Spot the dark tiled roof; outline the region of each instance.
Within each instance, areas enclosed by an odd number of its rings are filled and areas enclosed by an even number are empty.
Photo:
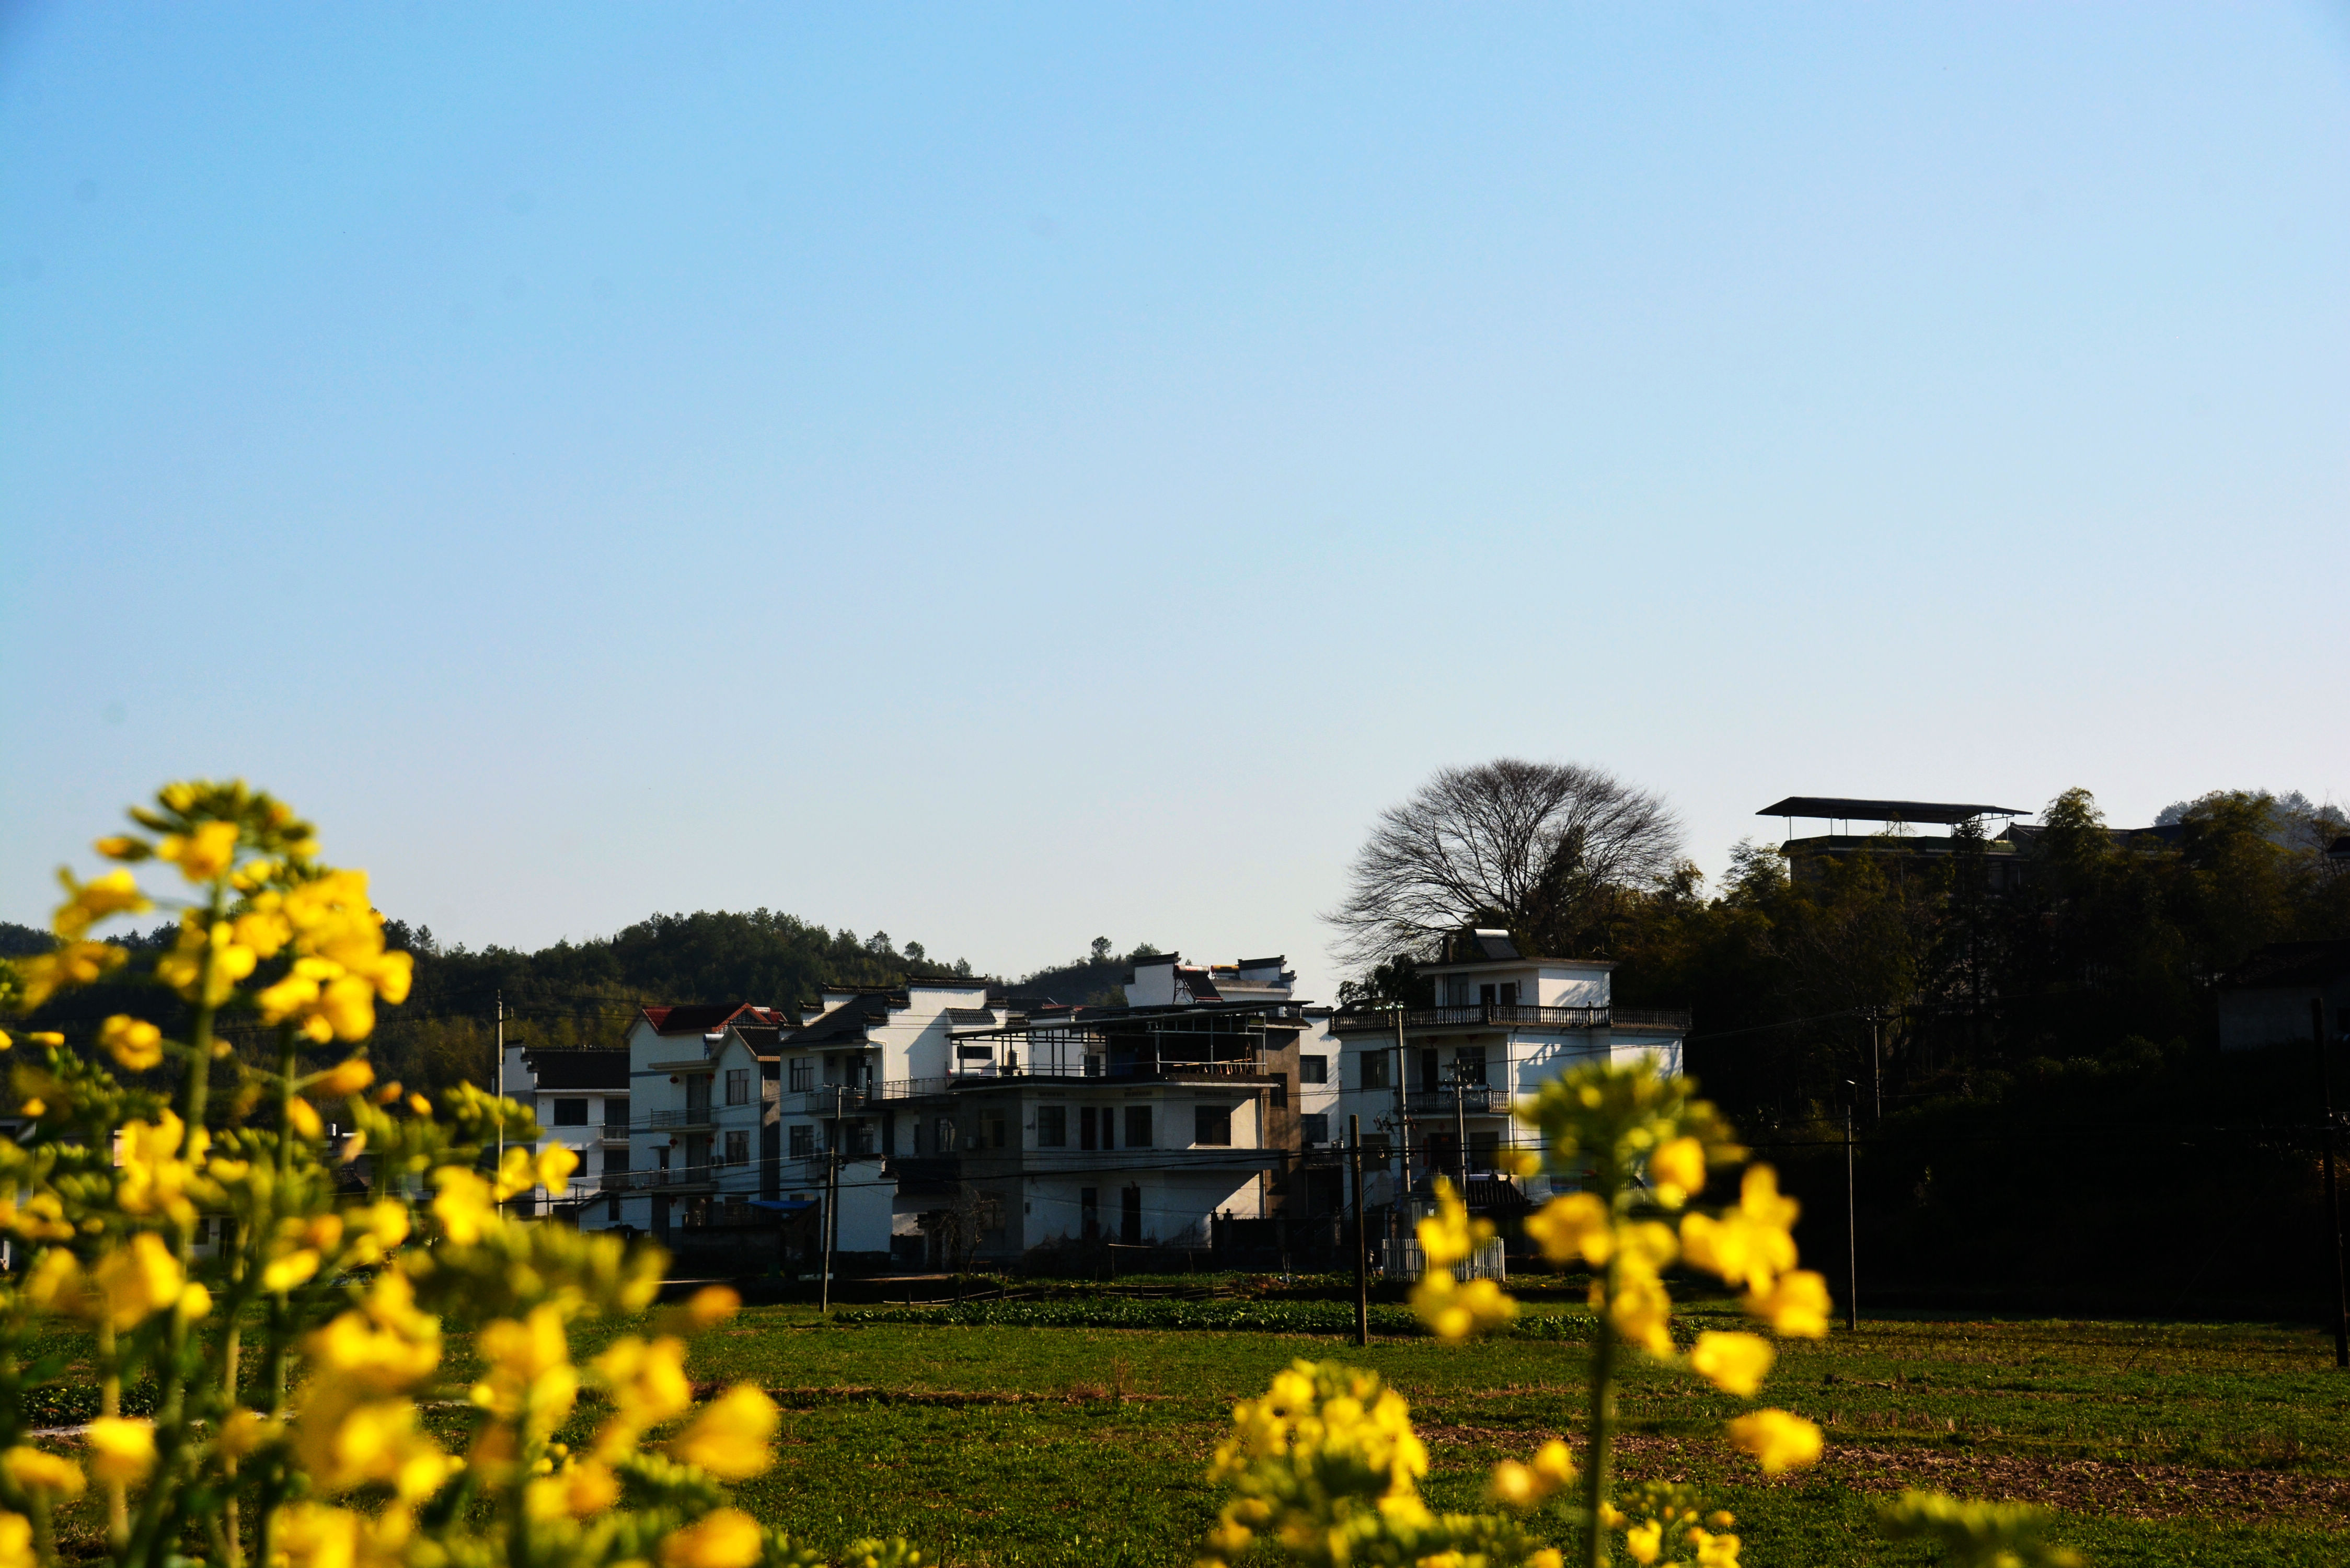
[[[629,1056],[627,1051],[608,1049],[533,1049],[525,1050],[524,1057],[540,1090],[595,1090],[608,1093],[626,1091],[629,1085]]]
[[[696,1004],[644,1008],[643,1014],[661,1035],[708,1034],[740,1020],[743,1024],[774,1027],[790,1024],[793,1021],[781,1011],[745,1003],[726,1004]]]
[[[1176,972],[1178,981],[1186,987],[1195,1002],[1217,1001],[1222,999],[1206,969],[1178,966]]]
[[[957,1007],[951,1007],[945,1010],[946,1015],[951,1023],[962,1025],[992,1025],[997,1021],[992,1010]]]
[[[856,995],[791,1033],[780,1042],[792,1047],[864,1041],[867,1029],[873,1024],[886,1023],[892,998],[886,993],[875,992]]]

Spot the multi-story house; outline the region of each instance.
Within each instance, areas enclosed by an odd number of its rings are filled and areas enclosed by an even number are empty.
[[[1139,961],[1124,1008],[1076,1008],[1013,996],[984,980],[923,979],[894,990],[827,990],[820,1011],[778,1041],[780,1194],[784,1205],[815,1201],[826,1191],[838,1150],[838,1247],[841,1253],[936,1264],[1012,1256],[1047,1241],[1203,1241],[1215,1217],[1258,1218],[1269,1211],[1295,1139],[1296,1037],[1302,1027],[1281,959],[1207,969],[1169,954]]]
[[[1340,1009],[1320,1022],[1341,1063],[1334,1133],[1343,1135],[1346,1116],[1358,1116],[1367,1149],[1366,1202],[1392,1205],[1408,1150],[1409,1192],[1418,1193],[1432,1174],[1500,1186],[1498,1153],[1532,1137],[1513,1127],[1512,1104],[1573,1065],[1595,1060],[1626,1062],[1652,1056],[1663,1073],[1679,1074],[1690,1021],[1686,1012],[1617,1008],[1611,1001],[1612,962],[1522,956],[1505,932],[1479,929],[1459,933],[1446,943],[1442,961],[1421,969],[1436,988],[1432,1006],[1402,1009],[1372,1007]]]
[[[504,1094],[532,1110],[543,1133],[540,1147],[553,1142],[570,1147],[578,1159],[567,1193],[538,1197],[542,1213],[567,1205],[587,1225],[619,1223],[618,1194],[603,1205],[608,1212],[599,1217],[588,1212],[603,1195],[599,1179],[603,1172],[629,1168],[629,1057],[626,1052],[610,1049],[556,1049],[510,1044],[505,1047]]]
[[[776,1042],[793,1024],[780,1010],[746,1004],[645,1008],[629,1032],[627,1057],[632,1111],[626,1150],[609,1147],[596,1183],[605,1203],[589,1203],[582,1223],[629,1226],[671,1241],[679,1227],[700,1228],[723,1218],[743,1220],[753,1199],[775,1196]]]

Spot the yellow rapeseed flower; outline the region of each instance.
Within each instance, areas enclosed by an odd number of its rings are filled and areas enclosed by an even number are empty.
[[[100,1026],[99,1042],[120,1066],[129,1071],[144,1071],[160,1064],[162,1057],[161,1031],[155,1024],[120,1013],[108,1017]]]
[[[734,1508],[721,1508],[687,1527],[664,1537],[658,1550],[661,1568],[749,1568],[760,1559],[764,1550],[763,1533],[754,1518]]]
[[[192,835],[169,834],[154,847],[158,857],[178,865],[188,882],[201,885],[215,880],[230,869],[241,832],[235,823],[215,821],[199,825]]]
[[[331,1096],[346,1097],[361,1093],[374,1082],[374,1069],[365,1057],[352,1056],[317,1076],[311,1085],[316,1092]]]
[[[1741,1538],[1734,1534],[1711,1532],[1693,1526],[1687,1533],[1687,1543],[1695,1550],[1695,1568],[1739,1568],[1739,1555],[1742,1545]]]
[[[1679,1208],[1702,1189],[1706,1183],[1706,1161],[1703,1145],[1699,1139],[1684,1136],[1666,1142],[1650,1155],[1648,1168],[1659,1201],[1670,1210]]]
[[[1604,1264],[1614,1251],[1614,1236],[1607,1205],[1597,1196],[1587,1191],[1558,1195],[1524,1220],[1525,1233],[1540,1246],[1548,1261],[1562,1265],[1581,1262],[1596,1267]]]
[[[16,1006],[25,1012],[34,1012],[59,990],[90,984],[128,960],[128,950],[116,945],[80,940],[64,940],[49,952],[16,960],[20,992]]]
[[[118,1184],[117,1203],[125,1212],[136,1215],[167,1214],[182,1225],[192,1225],[196,1212],[185,1191],[210,1143],[210,1133],[202,1127],[190,1131],[174,1112],[165,1108],[152,1124],[134,1119],[124,1124],[117,1137]]]
[[[578,1168],[579,1158],[575,1151],[562,1144],[551,1144],[538,1154],[534,1163],[537,1185],[558,1196],[566,1190],[571,1175]]]
[[[1411,1299],[1417,1315],[1438,1337],[1453,1343],[1504,1324],[1516,1316],[1516,1303],[1489,1278],[1458,1282],[1448,1270],[1432,1269],[1416,1284]]]
[[[153,1469],[157,1459],[153,1421],[145,1418],[98,1417],[88,1424],[85,1436],[92,1451],[90,1472],[101,1480],[133,1486],[144,1480]]]
[[[1656,1563],[1661,1549],[1662,1525],[1660,1521],[1651,1520],[1630,1527],[1626,1531],[1626,1550],[1635,1562],[1643,1565]]]
[[[1805,1467],[1816,1462],[1825,1446],[1821,1429],[1810,1421],[1779,1409],[1761,1409],[1729,1422],[1726,1432],[1733,1445],[1755,1458],[1766,1475]]]
[[[282,1424],[254,1409],[238,1406],[221,1422],[216,1439],[218,1449],[232,1459],[244,1459],[278,1436],[282,1429]]]
[[[611,1396],[615,1412],[597,1433],[598,1452],[607,1458],[619,1458],[629,1450],[643,1431],[680,1414],[692,1405],[691,1386],[684,1373],[684,1341],[666,1335],[649,1341],[631,1334],[619,1337],[591,1364]]]
[[[316,1275],[321,1262],[319,1253],[314,1250],[305,1249],[276,1258],[265,1265],[261,1278],[262,1289],[268,1293],[280,1294],[292,1291]]]
[[[775,1403],[751,1384],[737,1384],[708,1405],[670,1446],[673,1456],[725,1480],[742,1480],[764,1472],[774,1461],[768,1444],[780,1426]]]
[[[70,871],[61,867],[57,876],[69,897],[55,912],[52,927],[58,936],[69,940],[82,939],[91,925],[118,914],[142,913],[153,908],[126,868],[108,872],[86,884],[77,882]]]
[[[185,1282],[178,1261],[158,1235],[142,1231],[132,1237],[128,1246],[111,1250],[100,1258],[89,1273],[102,1301],[105,1315],[118,1332],[127,1331],[157,1312],[177,1305]]]
[[[1690,1366],[1721,1390],[1742,1398],[1752,1396],[1775,1361],[1775,1352],[1768,1342],[1750,1333],[1708,1331],[1700,1332],[1688,1357]]]
[[[1669,1357],[1674,1350],[1669,1328],[1670,1299],[1658,1275],[1643,1268],[1627,1265],[1619,1267],[1616,1293],[1607,1304],[1608,1320],[1620,1335],[1659,1358]]]
[[[431,1207],[447,1239],[459,1245],[474,1245],[496,1219],[490,1184],[476,1173],[463,1167],[440,1167],[432,1173],[436,1189]]]
[[[1471,1220],[1463,1201],[1447,1179],[1439,1177],[1434,1183],[1437,1212],[1419,1221],[1416,1233],[1430,1270],[1447,1269],[1471,1258],[1478,1244],[1491,1238],[1494,1231],[1489,1222]]]
[[[1781,1275],[1767,1291],[1750,1293],[1742,1303],[1751,1314],[1769,1324],[1774,1333],[1789,1337],[1824,1338],[1827,1335],[1832,1302],[1825,1278],[1814,1271],[1796,1270]]]
[[[351,1511],[307,1501],[280,1507],[274,1515],[276,1542],[290,1568],[356,1568],[360,1517]]]
[[[38,1559],[33,1548],[31,1524],[26,1516],[0,1510],[0,1568],[37,1568]]]
[[[62,1500],[79,1496],[86,1488],[86,1479],[79,1467],[66,1458],[27,1446],[17,1446],[0,1453],[0,1469],[19,1490]]]
[[[1765,1291],[1778,1273],[1794,1268],[1797,1254],[1790,1231],[1800,1205],[1776,1192],[1775,1174],[1769,1166],[1752,1166],[1742,1180],[1741,1203],[1717,1220],[1695,1212],[1683,1218],[1680,1231],[1681,1249],[1689,1262],[1735,1284],[1746,1284],[1757,1291]]]

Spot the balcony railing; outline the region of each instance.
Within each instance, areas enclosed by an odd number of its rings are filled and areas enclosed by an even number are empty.
[[[680,1127],[712,1125],[712,1111],[708,1106],[680,1110],[653,1111],[648,1115],[646,1125],[652,1127]]]
[[[714,1164],[707,1166],[691,1166],[676,1168],[603,1173],[598,1179],[598,1191],[619,1192],[712,1185],[716,1179],[715,1172],[725,1168]]]
[[[1511,1108],[1511,1096],[1507,1091],[1489,1085],[1471,1085],[1456,1090],[1452,1086],[1411,1091],[1409,1096],[1409,1108],[1415,1113],[1451,1113],[1454,1109],[1456,1091],[1461,1111],[1472,1115],[1507,1114]]]
[[[1482,1003],[1402,1010],[1401,1025],[1407,1030],[1527,1026],[1591,1030],[1606,1026],[1687,1030],[1692,1022],[1690,1012],[1679,1010]],[[1330,1026],[1334,1033],[1391,1033],[1397,1028],[1398,1012],[1393,1009],[1346,1009],[1333,1014]]]

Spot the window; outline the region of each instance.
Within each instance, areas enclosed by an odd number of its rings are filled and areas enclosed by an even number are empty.
[[[1152,1146],[1151,1108],[1148,1106],[1130,1106],[1126,1108],[1124,1147],[1131,1148],[1145,1148]]]
[[[790,1092],[794,1094],[805,1094],[813,1092],[815,1085],[815,1060],[809,1057],[798,1057],[792,1060],[789,1065]]]
[[[1359,1058],[1360,1083],[1359,1087],[1364,1090],[1378,1090],[1389,1087],[1389,1059],[1386,1050],[1381,1047],[1364,1052]]]
[[[609,1223],[617,1225],[620,1220],[620,1212],[621,1198],[617,1192],[607,1198],[607,1217]]]
[[[1288,1079],[1284,1076],[1275,1080],[1271,1086],[1271,1104],[1274,1109],[1286,1109],[1288,1106]]]
[[[935,1153],[941,1155],[953,1152],[958,1146],[959,1137],[957,1125],[951,1117],[941,1116],[935,1120]]]
[[[1482,1006],[1488,1007],[1494,1005],[1497,1000],[1495,984],[1484,983],[1479,986],[1479,1002]]]
[[[1037,1108],[1037,1147],[1054,1148],[1066,1147],[1067,1141],[1067,1113],[1066,1106],[1044,1106]]]
[[[875,1128],[870,1121],[859,1120],[848,1124],[847,1142],[849,1154],[858,1157],[868,1157],[876,1153]]]
[[[1327,1055],[1300,1055],[1300,1083],[1305,1084],[1326,1084],[1327,1080]]]
[[[1519,998],[1519,982],[1503,982],[1499,987],[1499,1002],[1502,1006],[1513,1008],[1518,1005]]]
[[[1474,1085],[1486,1084],[1486,1055],[1483,1048],[1464,1046],[1457,1049],[1455,1054],[1455,1070],[1460,1082]]]
[[[608,1128],[626,1129],[629,1122],[629,1102],[625,1097],[608,1096],[603,1100],[604,1126]]]
[[[984,1114],[983,1120],[983,1134],[985,1146],[999,1149],[1007,1146],[1007,1117],[1002,1110],[992,1110]]]
[[[750,1104],[749,1080],[750,1075],[748,1068],[729,1068],[725,1075],[725,1104],[733,1106]]]
[[[789,1141],[790,1158],[804,1160],[813,1158],[815,1154],[815,1128],[806,1125],[795,1125],[789,1129]]]
[[[558,1127],[585,1127],[588,1122],[588,1100],[584,1097],[573,1098],[556,1098],[552,1103],[552,1125]]]
[[[1301,1139],[1307,1147],[1326,1144],[1329,1140],[1329,1116],[1325,1113],[1305,1113],[1300,1116]]]
[[[604,1155],[604,1170],[608,1173],[625,1173],[630,1168],[630,1151],[626,1146],[608,1147]]]
[[[748,1131],[728,1131],[725,1136],[725,1148],[724,1162],[729,1165],[746,1165],[749,1161]]]
[[[1197,1106],[1195,1109],[1195,1144],[1204,1146],[1229,1147],[1232,1142],[1232,1114],[1229,1106]]]
[[[1080,1148],[1087,1150],[1096,1149],[1099,1145],[1097,1129],[1096,1110],[1091,1106],[1082,1106],[1079,1111],[1080,1122]]]

